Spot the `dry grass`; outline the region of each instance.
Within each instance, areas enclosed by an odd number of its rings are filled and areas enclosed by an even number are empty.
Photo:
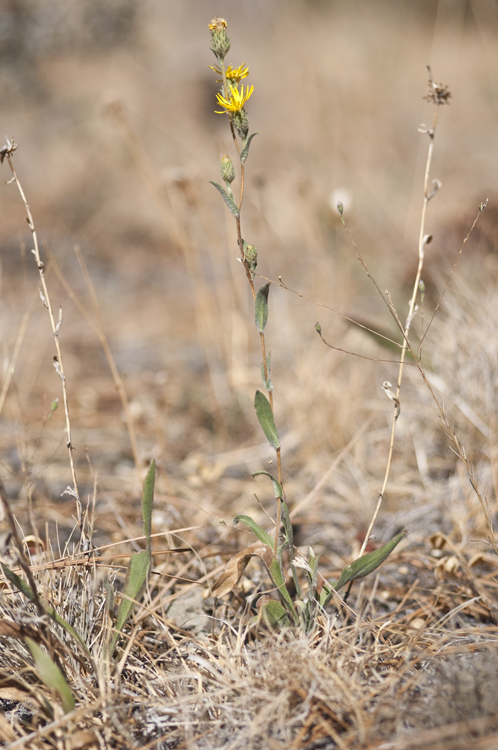
[[[74,499],[61,494],[70,482],[63,410],[50,410],[61,383],[52,367],[52,333],[42,304],[22,204],[12,185],[0,185],[2,269],[0,423],[1,475],[39,596],[81,633],[90,653],[5,579],[0,584],[0,744],[6,747],[252,749],[381,748],[385,750],[492,748],[498,745],[496,557],[488,540],[497,511],[497,321],[495,89],[497,13],[486,3],[309,2],[216,3],[150,1],[142,7],[116,0],[103,17],[100,5],[23,1],[1,15],[3,131],[21,145],[13,158],[35,221],[54,309],[64,307],[60,341],[67,380],[76,476],[96,554],[90,559],[81,552]],[[364,258],[382,289],[388,287],[398,310],[405,310],[413,282],[426,145],[415,128],[431,115],[423,100],[427,65],[453,89],[451,104],[440,117],[433,175],[445,183],[429,211],[428,229],[434,236],[423,271],[428,295],[413,324],[414,336],[430,318],[481,199],[491,199],[463,253],[423,348],[425,371],[444,405],[449,433],[415,367],[406,369],[390,479],[374,534],[382,542],[407,527],[409,536],[374,576],[354,585],[347,611],[330,607],[307,638],[293,629],[271,634],[250,620],[255,599],[272,585],[259,565],[251,562],[234,595],[215,603],[209,590],[228,558],[254,540],[247,530],[230,526],[236,513],[250,514],[267,529],[275,507],[267,489],[249,478],[270,456],[253,415],[252,398],[259,383],[259,357],[251,307],[225,211],[210,185],[220,155],[230,148],[225,122],[213,114],[207,23],[213,15],[227,15],[236,53],[250,64],[256,92],[250,103],[251,124],[258,131],[248,167],[244,233],[258,245],[261,273],[305,295],[274,288],[268,330],[287,499],[294,508],[295,544],[304,552],[312,545],[328,580],[358,554],[383,482],[393,410],[380,385],[396,380],[397,366],[331,351],[322,346],[313,328],[319,318],[327,342],[378,361],[393,356],[342,316],[350,316],[395,336],[395,327],[358,262],[328,197],[334,189],[353,199],[347,221]],[[158,464],[153,517],[153,567],[148,589],[124,631],[114,662],[106,654],[117,612],[108,591],[121,591],[130,554],[142,547],[139,479],[152,456]],[[26,637],[46,646],[62,668],[77,704],[67,715],[36,670]],[[102,343],[106,341],[126,391],[137,448],[136,452]],[[24,575],[7,520],[0,521],[2,561]],[[485,503],[480,504],[452,444],[451,429],[460,438]],[[73,245],[78,245],[92,284],[85,277]]]

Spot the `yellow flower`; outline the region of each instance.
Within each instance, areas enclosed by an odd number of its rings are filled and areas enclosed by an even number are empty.
[[[220,17],[216,17],[210,22],[209,26],[209,30],[212,31],[218,31],[227,28],[227,24],[226,20]]]
[[[231,83],[238,84],[242,79],[246,78],[249,74],[249,69],[244,63],[237,68],[233,68],[233,66],[229,65],[226,71],[226,77]],[[216,66],[209,66],[213,71],[222,76],[222,71],[220,67]],[[216,81],[221,83],[223,79]]]
[[[239,112],[243,110],[245,104],[253,93],[254,87],[253,85],[246,87],[246,91],[244,94],[244,87],[242,84],[240,93],[236,86],[230,86],[231,95],[229,99],[226,98],[219,93],[217,95],[217,101],[220,106],[224,107],[224,111],[218,112],[215,113],[223,114],[226,112]]]

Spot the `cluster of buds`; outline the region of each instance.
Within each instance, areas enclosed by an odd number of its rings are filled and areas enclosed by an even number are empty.
[[[256,133],[249,136],[249,120],[244,108],[245,104],[253,93],[254,87],[240,83],[249,75],[249,69],[244,63],[238,67],[225,64],[225,57],[230,48],[230,43],[227,33],[227,23],[223,18],[215,17],[209,25],[211,36],[211,48],[218,61],[217,66],[210,66],[213,71],[221,77],[216,81],[222,85],[216,96],[218,105],[223,108],[218,114],[228,114],[234,139],[236,141],[235,130],[243,141],[242,148],[237,147],[242,173],[241,182],[243,186],[243,166],[248,156],[251,142]],[[214,182],[210,182],[221,194],[227,206],[236,220],[240,222],[240,209],[243,187],[241,189],[240,202],[236,202],[232,190],[232,184],[236,176],[234,165],[230,157],[226,153],[220,160],[220,174],[225,186]],[[241,255],[241,260],[252,283],[255,276],[257,265],[257,252],[255,246],[247,243],[240,237],[240,223],[239,225],[239,244]]]
[[[254,87],[241,85],[239,91],[239,83],[250,74],[248,67],[244,64],[236,68],[230,65],[225,69],[224,59],[230,48],[230,43],[227,33],[227,22],[223,18],[215,17],[209,25],[211,36],[211,48],[219,62],[219,66],[211,66],[214,71],[223,77],[219,81],[222,85],[221,89],[217,96],[217,104],[224,109],[216,112],[222,114],[227,113],[233,126],[244,141],[247,137],[249,129],[249,121],[244,106],[252,94]]]

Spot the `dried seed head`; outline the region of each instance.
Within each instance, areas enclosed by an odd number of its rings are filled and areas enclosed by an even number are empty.
[[[432,74],[430,68],[428,68],[429,72],[428,92],[424,99],[437,105],[449,104],[449,100],[451,97],[451,93],[448,86],[444,84],[435,82],[432,78]]]

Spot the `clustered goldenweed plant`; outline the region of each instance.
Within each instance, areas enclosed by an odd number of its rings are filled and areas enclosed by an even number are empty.
[[[281,446],[278,430],[274,418],[274,387],[271,377],[271,358],[267,348],[265,333],[269,314],[268,300],[272,283],[268,282],[256,290],[255,283],[258,254],[254,244],[246,241],[242,236],[241,215],[244,195],[245,167],[249,156],[252,140],[257,133],[249,133],[249,120],[245,107],[255,88],[241,82],[249,76],[249,67],[244,63],[236,67],[225,62],[231,46],[225,18],[216,17],[210,22],[211,48],[218,62],[211,70],[222,77],[217,81],[222,85],[216,99],[222,110],[217,112],[227,116],[240,170],[240,191],[235,197],[232,186],[237,176],[233,162],[229,155],[223,155],[220,164],[220,173],[225,186],[212,182],[223,198],[235,221],[238,250],[254,303],[254,318],[261,345],[261,373],[263,386],[268,395],[257,389],[254,400],[256,415],[265,436],[276,453],[276,474],[263,470],[254,472],[253,476],[265,475],[271,480],[277,506],[275,529],[273,538],[249,516],[238,514],[233,523],[242,522],[250,528],[258,539],[256,543],[242,550],[228,562],[225,570],[213,587],[213,596],[220,597],[230,592],[241,577],[251,557],[257,556],[264,562],[275,587],[278,600],[265,593],[258,601],[258,616],[271,626],[301,625],[306,633],[314,626],[317,617],[344,586],[373,572],[389,555],[407,532],[401,532],[380,548],[362,556],[344,569],[336,583],[330,584],[319,575],[317,558],[311,548],[307,560],[301,555],[295,556],[292,525],[283,485]],[[286,571],[284,552],[288,557],[296,596],[293,600],[286,582]],[[403,346],[397,395],[392,397],[398,405],[403,363],[406,352],[406,342]],[[419,272],[410,308],[409,321],[413,316],[416,294],[420,276]],[[301,585],[298,570],[302,570],[306,577],[306,587]],[[367,540],[376,517],[374,516],[367,536]],[[404,332],[407,341],[409,324]],[[317,330],[321,335],[321,329],[317,323]],[[392,438],[389,462],[392,454]]]
[[[413,321],[423,303],[424,289],[422,278],[425,249],[432,239],[425,232],[427,206],[440,189],[439,181],[429,182],[438,110],[451,96],[446,86],[434,82],[430,69],[428,99],[433,105],[432,126],[420,128],[429,138],[418,252],[419,261],[406,321],[402,322],[388,292],[383,293],[372,279],[401,333],[398,379],[394,388],[387,380],[382,388],[393,404],[392,425],[385,476],[374,513],[359,558],[343,569],[336,583],[327,582],[319,573],[319,560],[310,547],[307,558],[294,550],[292,512],[286,499],[280,439],[274,416],[274,390],[266,333],[269,316],[269,296],[273,281],[256,288],[258,256],[255,245],[244,240],[241,223],[246,165],[255,133],[250,133],[246,106],[255,89],[245,83],[250,71],[245,64],[235,67],[225,62],[230,49],[226,20],[217,17],[210,23],[211,47],[217,62],[213,68],[221,84],[217,98],[218,112],[227,117],[237,157],[222,156],[220,170],[223,185],[213,182],[234,218],[240,258],[254,304],[254,319],[261,346],[261,374],[263,390],[256,390],[254,404],[257,420],[276,456],[276,471],[257,470],[252,476],[264,476],[271,482],[276,502],[276,524],[272,536],[247,515],[238,515],[234,521],[246,524],[258,540],[232,557],[211,590],[215,598],[227,595],[237,585],[251,557],[257,557],[265,564],[275,589],[259,597],[254,623],[275,630],[294,628],[295,633],[309,635],[314,629],[317,641],[321,633],[314,626],[333,599],[343,607],[353,582],[374,572],[402,540],[404,530],[374,552],[362,554],[377,518],[387,488],[393,453],[396,424],[402,407],[401,388],[405,365],[417,368],[439,410],[443,425],[464,465],[489,522],[489,542],[495,545],[486,499],[482,497],[463,448],[433,388],[421,359],[422,345],[435,315],[430,319],[415,346],[410,335]],[[22,658],[16,653],[11,660],[18,670],[35,675],[57,699],[49,701],[21,674],[17,683],[38,701],[46,721],[53,722],[43,730],[47,735],[85,712],[102,710],[102,716],[122,732],[111,707],[134,642],[140,618],[130,634],[124,630],[136,605],[143,601],[150,579],[152,561],[151,524],[156,462],[152,462],[144,483],[142,506],[145,548],[130,558],[119,607],[114,607],[115,593],[113,583],[108,576],[99,590],[95,551],[92,547],[90,525],[81,505],[74,467],[66,381],[59,341],[63,313],[54,315],[31,211],[11,161],[17,147],[12,139],[0,151],[0,160],[8,162],[26,209],[28,225],[35,246],[33,252],[42,285],[41,301],[49,312],[56,351],[53,365],[62,383],[68,447],[73,484],[67,491],[76,501],[80,546],[72,568],[68,566],[63,583],[49,567],[46,575],[54,575],[52,592],[35,577],[30,557],[21,538],[4,489],[0,482],[0,505],[11,530],[10,557],[0,565],[12,597],[18,604],[18,619],[0,618],[0,637],[15,639],[25,647]],[[89,611],[78,619],[70,602],[75,591]],[[109,351],[109,363],[126,411],[126,395]],[[58,586],[68,598],[64,605],[54,603]],[[457,257],[461,256],[465,243],[487,202],[483,202]],[[77,708],[77,702],[84,703],[91,685],[94,703]],[[137,470],[139,459],[135,436],[130,435]],[[337,205],[344,226],[349,234],[342,204]],[[101,328],[95,329],[105,351],[106,341]],[[372,277],[358,250],[358,258],[368,276]],[[233,191],[237,173],[240,179],[239,192]],[[156,615],[153,602],[143,611]],[[233,670],[233,664],[227,656],[226,672]],[[284,667],[278,671],[282,681],[288,674]],[[291,569],[292,585],[287,582],[287,566]],[[315,329],[328,347],[320,326]],[[343,641],[333,648],[347,651]],[[85,573],[72,575],[80,564]],[[348,586],[343,600],[337,593]],[[146,666],[139,664],[140,678]],[[167,698],[173,689],[168,685]]]

